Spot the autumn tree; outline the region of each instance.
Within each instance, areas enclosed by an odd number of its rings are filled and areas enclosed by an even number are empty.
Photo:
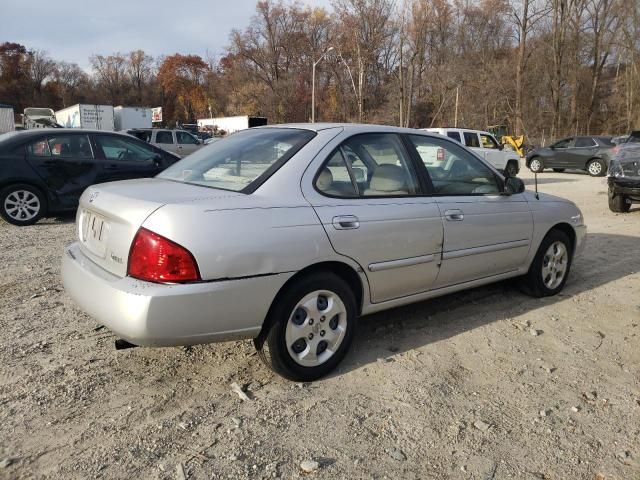
[[[183,122],[195,122],[198,117],[206,116],[208,103],[203,86],[206,74],[210,70],[207,64],[200,56],[176,54],[165,58],[159,68],[158,75],[158,81],[164,97],[163,112],[170,118]]]

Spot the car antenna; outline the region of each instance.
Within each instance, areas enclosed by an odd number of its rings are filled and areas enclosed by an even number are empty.
[[[538,189],[537,172],[534,172],[535,191],[535,197],[538,201],[539,199]]]

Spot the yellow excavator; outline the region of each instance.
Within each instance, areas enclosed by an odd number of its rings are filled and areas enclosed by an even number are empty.
[[[495,125],[487,127],[487,131],[493,135],[497,138],[500,139],[503,144],[509,145],[518,153],[520,157],[525,157],[525,150],[524,146],[525,140],[525,135],[515,136],[508,135],[508,127],[505,125]]]

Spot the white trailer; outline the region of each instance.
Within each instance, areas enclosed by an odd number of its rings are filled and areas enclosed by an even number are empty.
[[[230,134],[240,130],[260,126],[267,125],[267,118],[263,117],[243,116],[234,116],[230,117],[223,117],[203,119],[197,119],[198,128],[200,129],[208,127],[213,128],[217,128],[217,130],[223,130],[226,134]]]
[[[114,122],[115,130],[117,131],[140,128],[152,128],[152,109],[143,107],[130,107],[118,106],[114,108]]]
[[[108,131],[114,131],[114,110],[112,106],[108,105],[80,104],[75,105],[55,112],[56,120],[59,124],[66,128],[78,128],[99,130]]]
[[[14,116],[14,112],[13,107],[6,105],[0,105],[0,134],[13,131],[15,130]]]
[[[32,107],[28,107],[23,110],[22,121],[24,129],[51,128],[56,122],[55,115],[53,110],[49,108]]]

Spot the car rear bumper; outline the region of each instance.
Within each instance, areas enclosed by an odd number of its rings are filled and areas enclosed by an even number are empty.
[[[294,273],[285,273],[240,279],[172,285],[149,283],[129,277],[120,278],[111,274],[89,260],[81,251],[78,244],[75,243],[65,248],[62,261],[62,280],[65,289],[70,296],[83,310],[120,337],[135,345],[156,346],[168,346],[187,345],[256,337],[259,333],[270,306],[278,291]]]

